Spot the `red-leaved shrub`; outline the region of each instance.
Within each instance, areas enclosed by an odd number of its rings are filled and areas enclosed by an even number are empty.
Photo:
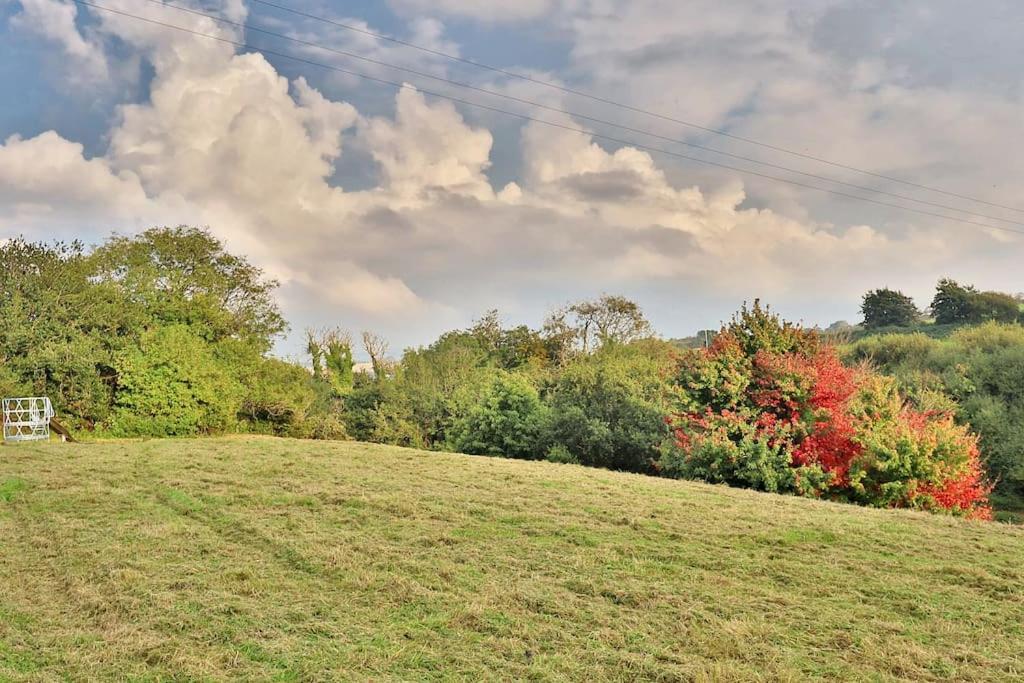
[[[678,411],[667,419],[675,434],[675,443],[659,463],[664,474],[699,479],[776,492],[788,492],[881,507],[903,507],[947,512],[978,518],[989,518],[988,491],[975,437],[946,414],[918,411],[907,407],[893,380],[866,369],[844,367],[830,347],[822,344],[815,333],[784,322],[755,302],[753,309],[744,308],[716,338],[711,347],[684,355],[676,382]]]

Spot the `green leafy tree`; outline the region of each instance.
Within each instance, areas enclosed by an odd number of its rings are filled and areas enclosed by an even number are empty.
[[[490,310],[477,320],[467,332],[477,341],[488,357],[488,362],[497,367],[510,370],[526,367],[542,368],[557,360],[557,354],[552,352],[552,346],[540,331],[533,330],[524,324],[509,329],[503,327],[497,310]]]
[[[552,353],[549,345],[541,333],[531,329],[524,324],[516,327],[502,330],[495,349],[496,364],[500,367],[510,370],[529,367],[542,368],[550,366],[557,359]]]
[[[651,327],[638,304],[622,296],[605,295],[596,300],[576,302],[553,313],[544,325],[549,337],[560,340],[564,344],[571,339],[576,349],[585,354],[603,345],[614,344],[624,344],[651,336]]]
[[[950,279],[941,279],[937,284],[936,293],[931,303],[931,312],[937,324],[960,324],[969,322],[973,315],[973,301],[978,291],[972,286],[964,286]]]
[[[1012,322],[1024,319],[1021,308],[1022,304],[1018,298],[1005,293],[985,291],[978,294],[975,300],[975,314],[973,322],[984,322],[988,321],[1005,322]]]
[[[114,409],[110,422],[110,433],[122,436],[182,436],[223,432],[234,426],[242,393],[242,385],[216,356],[214,348],[185,325],[171,325],[144,333],[137,348],[122,352],[116,355],[117,386]]]
[[[387,421],[378,427],[378,432],[402,434],[404,438],[413,433],[419,434],[422,440],[418,445],[428,447],[442,447],[449,442],[449,431],[454,423],[466,414],[478,400],[496,372],[488,351],[478,338],[466,331],[447,332],[427,348],[407,350],[395,370],[390,389],[377,409],[380,414],[388,417]]]
[[[551,409],[546,434],[547,446],[569,454],[574,461],[587,465],[639,472],[654,472],[660,452],[659,448],[669,433],[664,418],[667,411],[665,379],[676,361],[675,351],[669,343],[655,340],[606,347],[591,355],[578,357],[566,366],[548,393],[548,402]]]
[[[864,327],[873,328],[890,326],[905,327],[915,324],[920,319],[920,314],[912,299],[901,292],[895,290],[883,288],[867,292],[863,298],[861,308]]]
[[[307,329],[307,351],[311,358],[313,379],[324,382],[336,396],[343,396],[351,391],[354,383],[353,360],[351,336],[339,328],[318,331]]]
[[[243,351],[244,356],[228,366],[233,376],[238,378],[243,387],[239,416],[246,419],[254,431],[294,437],[309,436],[314,428],[310,421],[316,397],[312,379],[306,370],[295,364],[274,358],[252,357]]]
[[[478,402],[461,418],[453,426],[451,440],[455,449],[466,453],[528,459],[538,459],[544,455],[539,442],[544,420],[545,409],[536,390],[525,376],[502,372],[497,374]]]
[[[136,329],[144,318],[142,312],[118,301],[115,292],[91,280],[82,245],[77,243],[45,245],[14,238],[0,245],[0,363],[20,393],[47,394],[64,417],[77,426],[90,426],[107,418],[111,400],[112,354],[126,345],[125,330]]]
[[[786,353],[791,352],[808,353],[816,351],[820,346],[820,337],[812,330],[805,329],[794,323],[784,320],[756,298],[750,307],[745,303],[720,332],[728,334],[737,342],[744,353],[751,355],[760,350],[775,353]]]
[[[210,343],[229,338],[241,339],[264,351],[268,349],[275,338],[288,328],[273,296],[278,282],[264,277],[263,272],[240,257],[227,253],[222,243],[205,230],[184,226],[173,228],[153,228],[133,237],[113,237],[88,256],[92,279],[118,288],[122,301],[139,306],[157,323],[187,325]]]
[[[496,353],[503,332],[501,320],[497,309],[491,309],[474,322],[472,326],[466,332],[477,340],[484,351],[490,355]]]
[[[272,296],[273,283],[242,259],[229,254],[206,232],[188,228],[158,228],[134,237],[114,237],[90,253],[80,243],[44,245],[13,238],[0,245],[0,366],[17,393],[48,394],[65,422],[75,428],[112,428],[116,420],[118,433],[125,435],[249,428],[252,405],[244,406],[238,393],[227,392],[216,402],[234,401],[217,419],[197,418],[189,400],[173,401],[169,391],[166,411],[157,410],[156,385],[147,384],[146,375],[160,373],[146,366],[146,348],[170,356],[173,338],[199,354],[196,362],[209,363],[211,377],[225,373],[244,380],[258,376],[271,340],[285,328]],[[146,425],[145,409],[136,420],[128,418],[127,406],[136,404],[152,410],[152,421]],[[197,378],[204,374],[192,359],[182,367]],[[178,423],[171,413],[179,407],[185,412]]]
[[[333,386],[338,393],[346,393],[352,389],[353,383],[353,360],[351,344],[347,339],[332,339],[327,342],[324,360],[328,376]]]
[[[396,403],[389,395],[394,393],[394,382],[386,378],[371,377],[363,374],[357,374],[354,379],[353,390],[344,397],[344,408],[342,415],[347,433],[353,438],[360,441],[378,441],[386,443],[394,443],[390,439],[381,438],[375,434],[376,417],[379,406],[385,402]]]
[[[973,286],[961,284],[949,279],[941,279],[936,288],[936,293],[931,304],[931,310],[936,322],[940,324],[975,324],[987,321],[1014,322],[1021,318],[1021,300],[1011,295],[993,291],[980,292]]]

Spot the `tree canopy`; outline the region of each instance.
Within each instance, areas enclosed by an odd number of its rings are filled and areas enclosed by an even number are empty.
[[[935,295],[931,303],[931,311],[937,324],[976,324],[988,321],[1013,322],[1022,319],[1022,301],[1017,297],[1004,293],[989,291],[981,292],[971,285],[963,285],[951,279],[943,279],[938,282]]]
[[[861,309],[864,327],[873,328],[890,326],[905,327],[912,325],[920,319],[920,312],[910,297],[897,290],[883,288],[870,291],[865,294],[862,301]]]
[[[114,237],[90,252],[80,243],[39,244],[17,239],[0,244],[0,380],[4,394],[48,394],[64,418],[77,427],[125,435],[179,435],[234,430],[242,419],[253,429],[301,433],[302,412],[312,389],[294,374],[265,372],[263,367],[280,362],[265,356],[274,340],[287,328],[273,294],[276,283],[242,258],[231,254],[206,231],[191,227],[153,228],[135,237]],[[266,385],[271,376],[290,383],[272,390]],[[257,396],[274,396],[272,404],[260,405]],[[279,417],[290,414],[290,424],[281,425]],[[295,403],[291,408],[280,404],[286,399]]]

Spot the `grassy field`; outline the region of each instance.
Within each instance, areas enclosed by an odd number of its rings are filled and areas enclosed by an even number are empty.
[[[422,452],[380,446],[250,438],[8,446],[0,449],[0,680],[620,680],[803,680],[808,679],[1024,681],[1024,533],[1019,528],[894,511],[879,511],[569,466]]]

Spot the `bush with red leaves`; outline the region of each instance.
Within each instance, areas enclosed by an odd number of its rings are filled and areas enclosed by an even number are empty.
[[[846,368],[814,332],[785,322],[755,301],[753,308],[744,307],[716,338],[711,347],[683,356],[676,382],[678,410],[668,418],[676,440],[659,463],[663,474],[782,493],[792,493],[881,507],[903,507],[939,511],[979,518],[991,517],[987,499],[990,488],[982,471],[976,438],[947,414],[917,411],[907,407],[893,380],[863,368]]]

